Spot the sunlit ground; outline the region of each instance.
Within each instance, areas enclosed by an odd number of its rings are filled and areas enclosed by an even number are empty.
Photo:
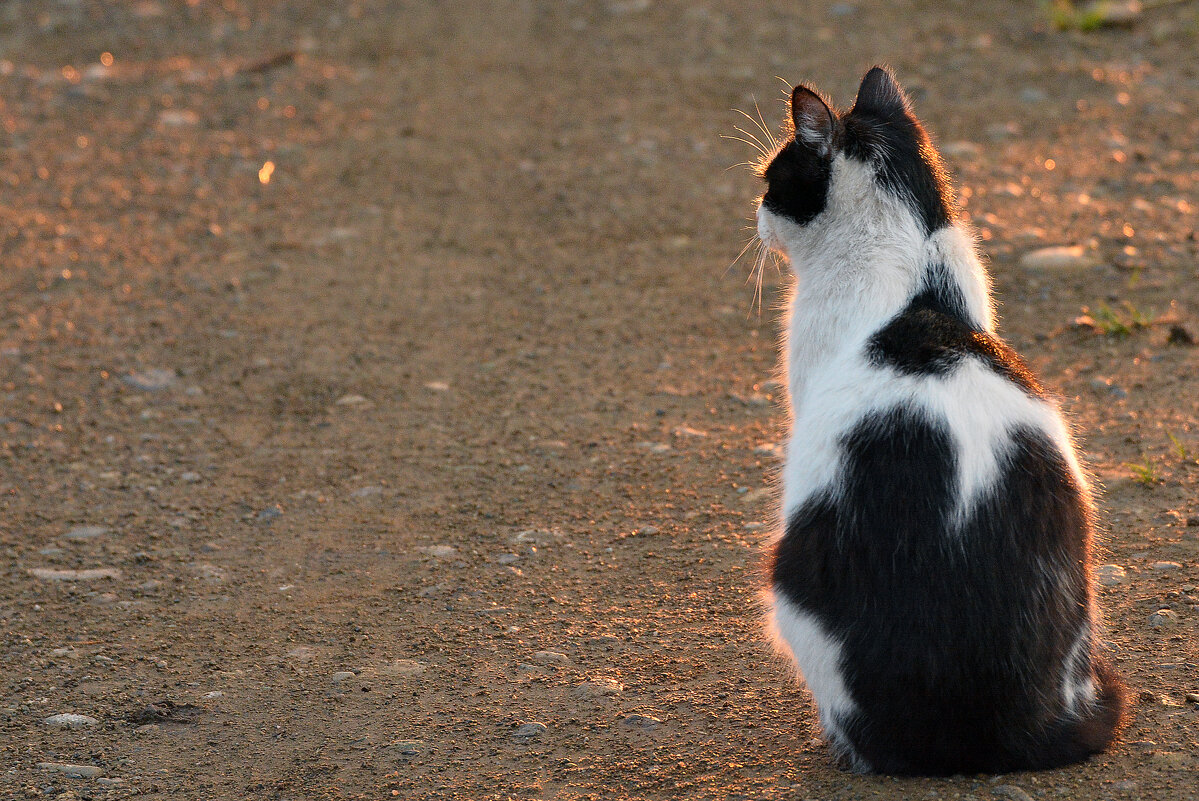
[[[30,2],[0,4],[0,237],[2,433],[0,797],[121,798],[941,798],[1194,799],[1199,672],[1195,630],[1199,556],[1196,213],[1199,11],[1193,3],[1151,4],[1121,27],[1055,26],[1049,10],[1003,3],[580,3]],[[846,103],[866,67],[892,63],[942,146],[995,277],[1005,334],[1061,398],[1104,493],[1101,600],[1115,661],[1138,698],[1126,738],[1113,752],[1066,771],[933,781],[854,777],[836,769],[818,738],[809,697],[763,642],[756,603],[784,422],[772,374],[785,279],[767,263],[758,306],[748,255],[731,270],[760,182],[741,163],[757,154],[730,138],[758,103],[768,128],[782,125],[784,81],[811,81]]]

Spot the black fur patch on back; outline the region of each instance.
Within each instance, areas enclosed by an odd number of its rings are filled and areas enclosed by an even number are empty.
[[[821,213],[826,206],[831,174],[831,161],[811,147],[793,140],[783,147],[774,157],[763,174],[768,186],[762,202],[770,211],[788,218],[801,225],[809,222]]]
[[[843,117],[843,148],[847,155],[874,165],[879,183],[907,201],[928,234],[953,223],[952,192],[939,156],[921,125],[901,103],[890,108],[855,108]]]
[[[948,284],[938,282],[925,288],[897,315],[871,337],[867,346],[867,355],[877,366],[890,366],[906,374],[919,375],[946,375],[964,358],[976,358],[1032,395],[1043,396],[1044,390],[1018,354],[1001,340],[978,329],[969,319],[960,291]]]
[[[898,408],[867,417],[841,441],[845,481],[839,491],[816,497],[792,514],[776,550],[772,576],[775,589],[816,618],[841,644],[843,677],[859,711],[841,723],[855,750],[874,770],[887,773],[941,775],[1051,767],[1081,760],[1111,737],[1110,710],[1097,710],[1095,720],[1071,721],[1058,702],[1063,665],[1077,632],[1087,625],[1089,587],[1086,568],[1091,516],[1088,501],[1061,454],[1040,432],[1020,428],[1012,433],[998,480],[963,521],[953,519],[958,465],[948,429],[920,412]],[[1106,738],[1084,730],[1087,726],[1105,728]]]

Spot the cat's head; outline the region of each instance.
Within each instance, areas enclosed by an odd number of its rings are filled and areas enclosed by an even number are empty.
[[[853,108],[841,114],[818,93],[804,85],[796,86],[791,97],[791,132],[761,172],[767,186],[758,209],[758,234],[766,245],[793,258],[799,255],[811,229],[858,231],[878,231],[882,225],[893,230],[907,229],[923,237],[953,222],[953,198],[939,156],[912,110],[906,95],[889,70],[875,66],[863,79]]]

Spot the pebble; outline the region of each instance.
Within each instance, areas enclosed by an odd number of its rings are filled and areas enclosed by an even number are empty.
[[[655,526],[649,525],[650,526],[645,526],[639,529],[639,533],[646,535],[654,535],[660,532],[659,528]]]
[[[764,487],[750,491],[744,494],[738,499],[739,503],[746,504],[754,504],[762,501],[771,499],[775,492],[773,488],[769,487]]]
[[[992,792],[996,796],[1009,798],[1015,801],[1033,801],[1032,797],[1023,789],[1014,785],[999,785],[994,787]]]
[[[545,724],[538,722],[530,722],[519,725],[511,734],[516,739],[525,741],[536,738],[545,733],[549,729]]]
[[[950,157],[959,158],[965,158],[977,156],[980,152],[980,148],[978,144],[968,141],[956,141],[944,144],[940,149],[942,154]]]
[[[1096,378],[1089,381],[1090,387],[1098,392],[1106,392],[1120,399],[1127,398],[1128,392],[1108,378]]]
[[[661,719],[653,716],[634,713],[625,716],[622,720],[622,725],[634,728],[647,729],[653,729],[662,723]]]
[[[119,787],[124,785],[125,783],[124,779],[113,777],[101,777],[96,780],[97,785],[103,787]]]
[[[547,545],[552,544],[562,538],[561,532],[553,529],[526,529],[516,533],[513,538],[515,542],[537,545]]]
[[[984,130],[989,138],[996,141],[1020,135],[1021,131],[1020,126],[1016,123],[1012,121],[1007,122],[993,123],[986,126]]]
[[[102,536],[109,532],[109,528],[102,526],[76,526],[67,531],[64,535],[64,538],[71,541],[88,541]]]
[[[166,389],[173,385],[177,379],[175,371],[159,368],[152,368],[142,371],[136,371],[122,377],[123,382],[136,389],[142,391],[155,392]]]
[[[367,405],[371,403],[366,397],[356,394],[348,394],[339,398],[335,403],[335,405],[342,406],[356,406]]]
[[[598,678],[591,681],[585,682],[574,688],[573,693],[577,698],[597,698],[619,694],[624,688],[622,684],[613,679]]]
[[[399,755],[406,756],[417,756],[425,747],[425,742],[417,740],[398,740],[388,746],[389,749],[394,749]]]
[[[343,682],[347,680],[352,679],[357,675],[351,671],[340,671],[332,674],[330,678],[330,681],[335,684]]]
[[[447,382],[439,381],[431,381],[425,383],[424,386],[427,390],[438,392],[445,392],[451,388]]]
[[[199,116],[195,111],[188,109],[181,110],[171,109],[167,109],[162,111],[159,115],[158,120],[160,124],[169,127],[176,127],[189,126],[198,124],[200,120]]]
[[[421,552],[437,558],[449,558],[457,553],[456,549],[451,546],[445,545],[434,545],[432,546],[424,546],[417,549]]]
[[[1056,270],[1084,269],[1098,265],[1098,260],[1082,246],[1052,246],[1029,251],[1020,258],[1020,266],[1031,269]]]
[[[1138,783],[1133,780],[1121,780],[1113,784],[1113,789],[1124,792],[1135,790],[1138,788]]]
[[[1149,626],[1156,629],[1168,627],[1178,622],[1179,618],[1178,613],[1171,609],[1163,608],[1149,615],[1148,620]]]
[[[198,472],[190,471],[182,473],[180,477],[182,481],[189,483],[194,483],[201,480],[201,476]]]
[[[41,770],[49,772],[58,773],[71,778],[93,778],[97,777],[103,773],[103,769],[97,766],[91,765],[83,765],[53,762],[41,762],[36,766]]]
[[[351,497],[360,498],[373,496],[382,494],[383,490],[383,486],[374,485],[358,488],[351,492]]]
[[[542,662],[565,663],[569,663],[569,659],[567,655],[563,653],[550,651],[538,651],[533,656],[534,660]]]
[[[381,674],[409,677],[419,676],[425,672],[426,666],[422,663],[418,661],[409,659],[398,659],[378,668]]]
[[[1182,565],[1178,562],[1166,561],[1159,561],[1151,564],[1151,569],[1159,571],[1165,571],[1181,569]]]
[[[32,568],[28,571],[30,575],[40,579],[52,581],[87,581],[106,578],[119,579],[122,571],[114,568],[66,569]]]
[[[274,504],[259,511],[256,518],[260,522],[264,522],[268,523],[272,522],[283,514],[283,510],[278,504]]]
[[[73,713],[61,713],[45,718],[43,722],[46,725],[59,728],[76,729],[85,728],[97,724],[99,721],[95,718],[85,715]]]
[[[1038,103],[1043,102],[1048,99],[1048,94],[1045,90],[1038,87],[1025,87],[1019,91],[1019,97],[1022,102],[1029,103]]]
[[[1113,564],[1100,565],[1096,570],[1096,577],[1100,584],[1104,586],[1115,586],[1123,583],[1126,579],[1126,571],[1123,567]]]
[[[520,560],[519,555],[511,553],[504,553],[497,557],[497,562],[502,565],[510,565]]]
[[[1199,704],[1199,692],[1190,692],[1185,694],[1185,700],[1189,703]]]

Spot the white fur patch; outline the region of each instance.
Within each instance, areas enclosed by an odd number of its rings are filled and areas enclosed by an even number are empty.
[[[825,735],[843,757],[853,758],[852,750],[842,730],[842,723],[854,713],[856,706],[844,683],[841,665],[841,645],[825,631],[817,619],[775,591],[772,594],[772,623],[778,638],[792,654],[804,681],[814,698]]]

